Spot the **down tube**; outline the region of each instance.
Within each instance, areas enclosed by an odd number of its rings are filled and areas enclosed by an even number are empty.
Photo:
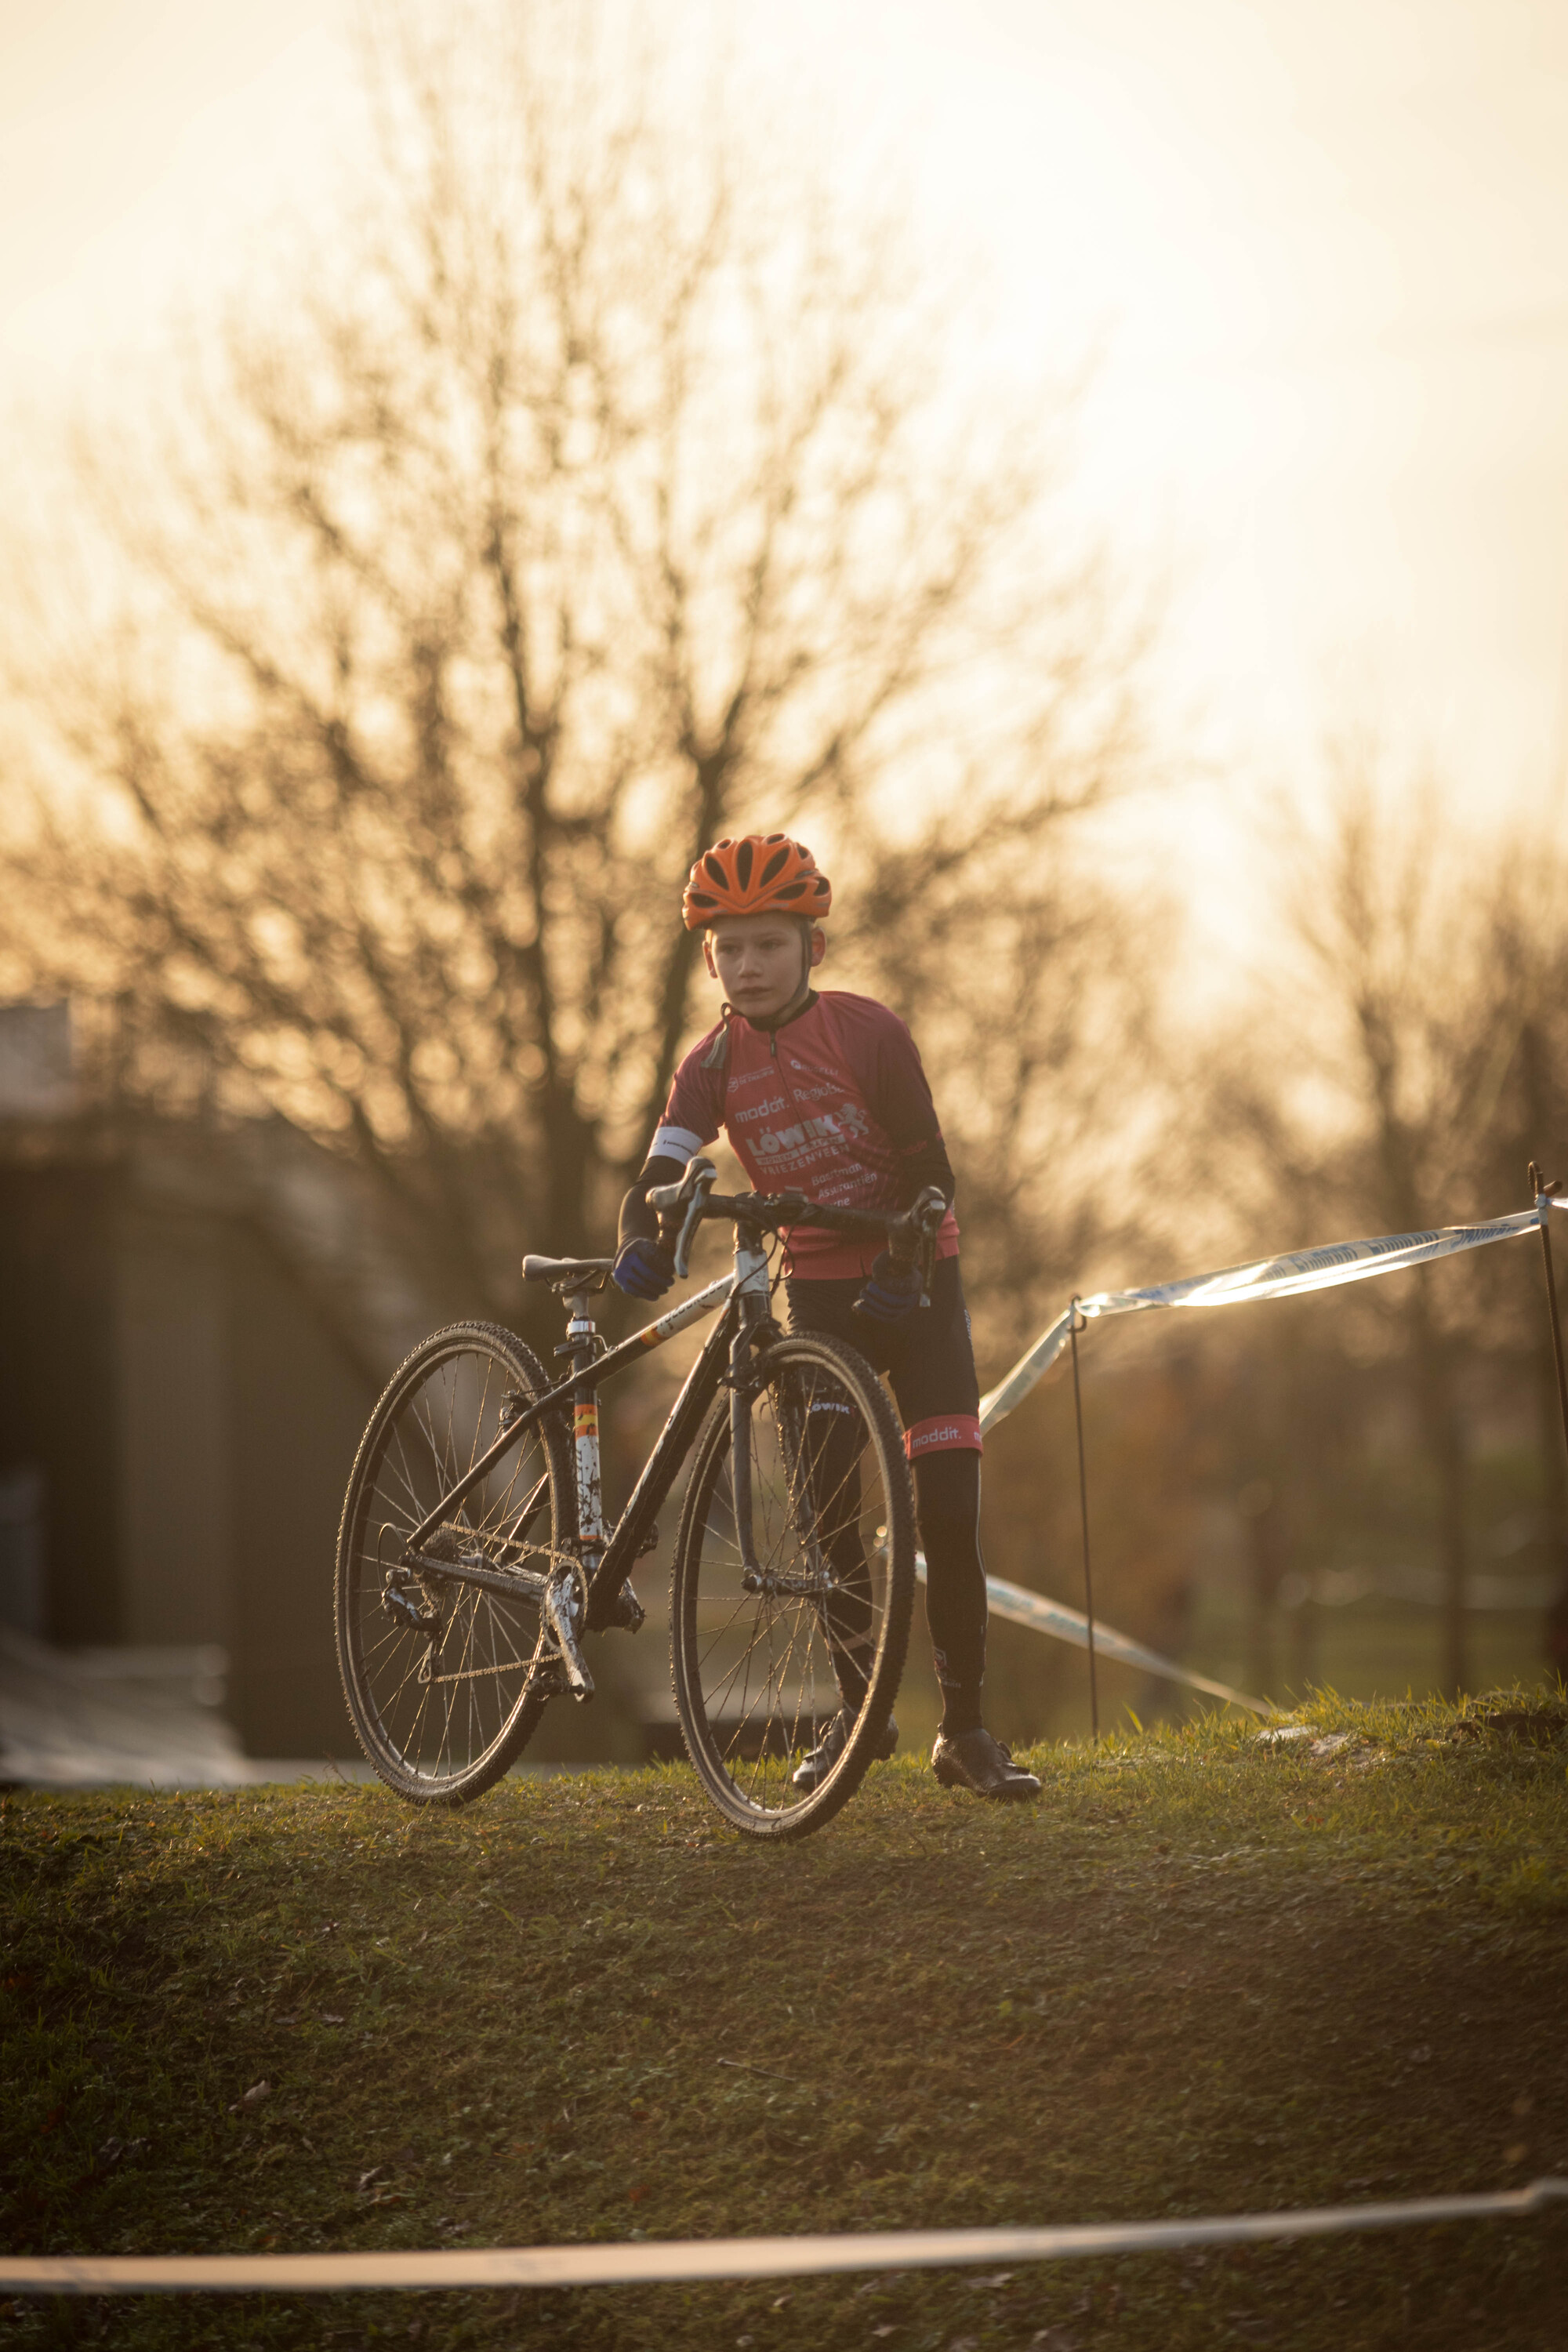
[[[689,1372],[663,1430],[611,1537],[591,1585],[587,1615],[589,1630],[600,1630],[603,1612],[610,1607],[629,1571],[644,1536],[662,1506],[692,1444],[702,1418],[717,1391],[730,1344],[734,1313],[732,1307],[721,1318]]]

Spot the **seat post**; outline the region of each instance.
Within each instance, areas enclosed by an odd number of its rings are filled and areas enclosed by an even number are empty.
[[[576,1480],[578,1532],[584,1572],[590,1581],[607,1540],[603,1522],[602,1477],[596,1391],[584,1379],[599,1353],[599,1334],[588,1309],[588,1293],[585,1288],[567,1291],[565,1301],[570,1312],[565,1341],[555,1351],[569,1358],[573,1372],[580,1377],[573,1399],[573,1430]]]

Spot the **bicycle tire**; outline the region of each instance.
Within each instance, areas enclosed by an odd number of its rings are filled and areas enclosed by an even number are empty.
[[[679,1532],[671,1582],[672,1672],[676,1708],[688,1753],[708,1796],[730,1824],[752,1836],[781,1841],[809,1834],[835,1815],[860,1783],[884,1735],[907,1654],[914,1588],[914,1509],[900,1427],[883,1386],[855,1349],[832,1338],[801,1334],[774,1340],[758,1360],[759,1385],[748,1401],[753,1559],[778,1590],[751,1588],[734,1519],[730,1391],[721,1391],[700,1429]],[[842,1705],[835,1645],[858,1652],[866,1682],[842,1755],[814,1791],[796,1792],[792,1775],[804,1749]],[[827,1436],[800,1437],[816,1412],[831,1413]]]
[[[505,1772],[536,1729],[550,1694],[540,1690],[552,1650],[535,1601],[413,1572],[400,1566],[404,1540],[499,1433],[507,1391],[532,1399],[551,1386],[539,1360],[515,1334],[484,1322],[462,1322],[433,1334],[406,1358],[378,1401],[357,1451],[344,1501],[337,1549],[334,1618],[340,1676],[355,1737],[379,1777],[408,1801],[456,1807],[481,1795]],[[574,1493],[564,1422],[553,1413],[533,1425],[430,1540],[462,1543],[461,1557],[498,1570],[523,1563],[542,1570],[575,1526]],[[526,1543],[504,1536],[541,1478],[547,1486],[548,1538],[531,1522]],[[439,1638],[411,1622],[420,1615],[439,1624]]]

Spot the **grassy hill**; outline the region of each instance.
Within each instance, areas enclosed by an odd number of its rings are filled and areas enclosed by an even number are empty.
[[[759,1851],[717,1827],[681,1768],[512,1780],[465,1815],[415,1813],[378,1789],[0,1800],[5,2243],[32,2252],[407,2246],[1157,2216],[1494,2187],[1568,2169],[1568,1740],[1555,1714],[1488,1722],[1435,1706],[1354,1708],[1323,1698],[1303,1712],[1310,1737],[1265,1746],[1249,1725],[1211,1722],[1107,1748],[1041,1750],[1044,1801],[1016,1813],[942,1794],[917,1757],[878,1769],[838,1824],[801,1848]],[[1568,2219],[1115,2263],[687,2291],[11,2306],[0,2343],[447,2345],[977,2347],[1139,2352],[1184,2346],[1559,2347],[1568,2337]]]

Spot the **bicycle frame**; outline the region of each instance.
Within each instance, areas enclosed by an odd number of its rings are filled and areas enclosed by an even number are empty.
[[[614,1348],[605,1350],[588,1310],[589,1288],[563,1292],[571,1315],[561,1352],[572,1360],[570,1376],[522,1409],[503,1416],[503,1430],[407,1539],[403,1560],[424,1575],[508,1591],[532,1591],[555,1632],[569,1680],[577,1696],[589,1697],[593,1681],[575,1654],[578,1633],[601,1631],[611,1622],[632,1562],[648,1548],[653,1526],[726,1373],[736,1387],[737,1410],[743,1410],[746,1361],[768,1309],[768,1263],[759,1230],[736,1223],[733,1270]],[[545,1576],[523,1570],[505,1573],[472,1563],[430,1559],[422,1551],[429,1538],[535,1422],[569,1402],[572,1412],[576,1513],[575,1544],[583,1586],[570,1570]],[[721,1307],[725,1310],[692,1367],[613,1531],[604,1526],[597,1390],[608,1378]],[[548,1481],[542,1479],[505,1531],[508,1541],[519,1542],[548,1501]]]
[[[687,1275],[690,1243],[704,1214],[730,1217],[735,1234],[733,1271],[612,1349],[605,1350],[587,1307],[595,1280],[559,1283],[571,1313],[565,1339],[555,1351],[572,1362],[568,1377],[530,1402],[510,1391],[501,1407],[500,1433],[405,1540],[399,1570],[536,1601],[566,1686],[580,1702],[593,1696],[594,1682],[580,1646],[582,1634],[644,1622],[634,1594],[621,1600],[633,1560],[652,1546],[655,1521],[712,1401],[727,1379],[731,1391],[731,1478],[743,1579],[763,1582],[752,1549],[748,1358],[768,1317],[768,1264],[763,1238],[778,1219],[812,1213],[841,1230],[911,1235],[907,1262],[921,1264],[922,1305],[929,1305],[931,1261],[943,1196],[931,1187],[901,1216],[834,1209],[799,1194],[723,1196],[713,1193],[713,1165],[697,1154],[679,1187],[658,1188],[648,1198],[660,1213],[685,1213],[674,1255],[676,1272]],[[543,1574],[518,1563],[500,1570],[483,1558],[433,1557],[425,1547],[530,1427],[570,1402],[572,1412],[575,1523]],[[613,1374],[721,1306],[724,1313],[694,1363],[613,1531],[604,1526],[597,1390]],[[551,1496],[548,1473],[540,1479],[502,1535],[503,1545],[519,1547]]]
[[[732,1272],[602,1356],[592,1354],[597,1339],[582,1294],[568,1294],[574,1312],[567,1342],[575,1339],[574,1410],[579,1545],[588,1589],[586,1630],[603,1630],[634,1561],[648,1544],[655,1521],[695,1440],[699,1425],[727,1374],[742,1392],[747,1361],[759,1327],[767,1318],[768,1263],[758,1232],[737,1226]],[[606,1377],[708,1314],[722,1302],[725,1310],[693,1365],[613,1531],[604,1528],[596,1390]]]

